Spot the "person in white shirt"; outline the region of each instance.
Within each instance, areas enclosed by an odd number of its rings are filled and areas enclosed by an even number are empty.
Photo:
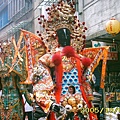
[[[29,105],[25,98],[24,94],[22,95],[24,104],[24,111],[25,109],[23,120],[26,120],[26,116],[27,118],[27,120],[34,120],[33,119],[33,107]],[[30,88],[29,87],[28,91],[31,92]],[[32,93],[29,94],[32,96]],[[32,88],[31,87],[31,89],[32,89]]]

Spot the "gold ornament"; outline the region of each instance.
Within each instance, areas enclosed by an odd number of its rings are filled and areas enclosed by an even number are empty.
[[[74,97],[70,97],[68,100],[68,103],[73,106],[76,104],[76,101]]]
[[[85,38],[84,32],[88,29],[84,26],[85,24],[85,22],[80,22],[75,15],[75,7],[74,3],[71,3],[70,6],[67,2],[62,1],[60,2],[56,5],[53,4],[51,8],[47,8],[46,10],[48,13],[48,19],[46,19],[45,20],[44,15],[41,15],[39,19],[38,17],[39,23],[44,29],[44,33],[40,34],[39,35],[45,44],[47,48],[47,51],[54,51],[57,46],[58,48],[58,42],[56,36],[57,36],[56,31],[62,28],[66,28],[70,30],[71,34],[71,46],[77,50],[82,50],[84,46],[84,42],[86,37]],[[39,31],[36,33],[40,33]]]
[[[76,112],[77,111],[77,107],[73,107],[73,112]]]

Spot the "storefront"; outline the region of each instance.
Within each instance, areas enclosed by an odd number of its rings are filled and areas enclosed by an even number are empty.
[[[105,82],[105,86],[103,90],[102,88],[100,92],[102,93],[103,96],[101,109],[102,108],[113,108],[119,107],[119,109],[114,110],[112,109],[110,113],[109,111],[110,115],[111,113],[115,115],[116,114],[120,113],[120,33],[116,34],[117,35],[113,35],[106,33],[105,34],[96,36],[90,39],[89,38],[89,42],[87,41],[88,48],[89,47],[97,47],[106,46],[110,46],[108,54],[107,64],[106,73]],[[101,66],[103,61],[101,60],[99,65],[98,66],[95,70],[95,74],[97,79],[97,84],[101,85],[100,84],[100,78],[101,72],[100,74],[101,68]],[[107,117],[110,116],[105,113],[107,112],[104,112],[104,116],[106,119],[107,120]]]

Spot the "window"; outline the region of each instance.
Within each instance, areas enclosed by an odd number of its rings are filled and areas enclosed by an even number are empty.
[[[18,11],[17,6],[18,8],[17,4],[17,0],[15,0],[14,6],[15,4],[15,8],[16,14]]]
[[[4,27],[9,21],[8,20],[8,7],[6,6],[0,13],[0,29]]]
[[[25,0],[19,0],[20,4],[19,2],[19,10],[20,10],[25,7]]]
[[[26,10],[30,10],[30,9],[32,6],[32,0],[26,0]]]
[[[4,3],[4,0],[0,0],[0,5],[1,7]]]
[[[3,25],[3,21],[1,16],[0,18],[0,27],[1,29]]]
[[[22,10],[25,6],[25,0],[8,0],[8,10],[9,14],[8,12],[9,20],[15,15]]]

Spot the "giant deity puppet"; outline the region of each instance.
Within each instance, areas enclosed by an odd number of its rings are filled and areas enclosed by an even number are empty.
[[[41,117],[46,117],[50,120],[55,120],[59,119],[64,120],[69,120],[67,119],[73,120],[82,119],[97,120],[96,114],[89,112],[84,112],[80,109],[86,107],[89,109],[93,107],[91,101],[93,97],[91,87],[89,82],[91,81],[91,75],[92,77],[91,71],[87,69],[91,62],[90,58],[88,58],[80,54],[84,47],[85,43],[85,37],[84,33],[87,29],[84,22],[80,22],[75,15],[75,9],[74,2],[68,3],[61,0],[58,4],[54,4],[49,8],[45,10],[48,12],[48,19],[46,20],[42,14],[39,19],[38,17],[39,23],[44,27],[44,32],[40,34],[38,30],[38,32],[40,37],[44,44],[46,48],[46,54],[39,58],[38,63],[34,65],[32,77],[33,83],[33,90],[36,102],[39,107],[37,107],[34,116],[37,119]]]
[[[85,45],[85,34],[84,34],[87,29],[85,26],[85,22],[80,22],[75,15],[75,2],[68,3],[61,0],[58,4],[54,4],[50,7],[45,10],[48,12],[48,17],[46,20],[43,14],[38,18],[39,24],[43,27],[44,31],[42,32],[37,31],[38,36],[30,32],[25,30],[21,30],[24,36],[26,45],[26,52],[27,62],[26,66],[28,74],[27,79],[24,83],[32,83],[35,102],[34,104],[36,108],[34,112],[34,119],[37,120],[40,118],[50,120],[85,120],[83,119],[92,120],[96,120],[98,119],[95,113],[94,114],[94,109],[91,102],[93,98],[91,86],[90,84],[93,82],[92,75],[93,72],[96,67],[101,59],[104,58],[103,60],[101,78],[101,88],[104,88],[105,73],[107,56],[108,51],[108,47],[102,48],[95,48],[97,49],[92,48],[84,49]],[[99,110],[96,111],[99,112]]]
[[[23,120],[24,109],[24,105],[22,99],[22,94],[24,94],[26,98],[30,105],[31,104],[32,104],[33,99],[32,98],[29,94],[27,90],[26,85],[21,84],[20,82],[25,81],[26,79],[27,74],[25,66],[25,57],[24,50],[21,50],[20,52],[22,38],[21,36],[17,44],[16,43],[15,39],[13,37],[11,41],[5,41],[0,43],[0,87],[1,85],[0,89],[2,90],[2,94],[0,98],[0,120]]]

